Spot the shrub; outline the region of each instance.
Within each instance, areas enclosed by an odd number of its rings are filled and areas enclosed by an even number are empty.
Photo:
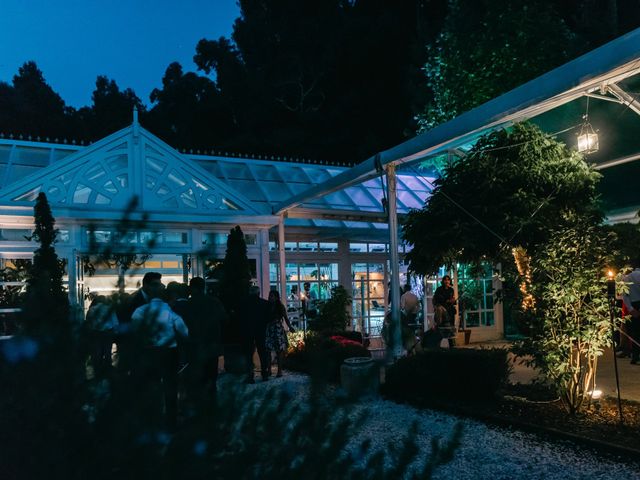
[[[502,349],[444,349],[442,350],[427,350],[416,355],[400,359],[386,371],[386,381],[382,388],[382,393],[392,399],[413,402],[427,402],[443,400],[490,400],[496,396],[500,388],[506,384],[510,370],[507,351]]]
[[[351,307],[351,297],[343,286],[339,285],[331,289],[331,297],[320,305],[317,317],[311,322],[309,322],[309,328],[315,331],[323,332],[326,331],[343,331],[351,322],[350,305]]]
[[[600,228],[586,222],[576,221],[575,225],[552,232],[550,241],[532,260],[533,281],[532,290],[536,302],[531,311],[529,326],[530,336],[515,347],[514,351],[525,359],[524,363],[535,366],[555,387],[569,415],[577,413],[588,403],[590,392],[594,387],[598,359],[611,342],[611,329],[609,303],[605,291],[604,267],[611,262],[611,247],[615,239]],[[627,287],[619,277],[617,291],[622,293],[627,291]]]
[[[345,359],[355,357],[371,357],[370,352],[360,344],[345,338],[341,340],[337,336],[333,338],[317,335],[307,335],[304,346],[289,350],[284,365],[286,369],[310,374],[320,379],[331,382],[336,382],[339,378],[340,367]]]

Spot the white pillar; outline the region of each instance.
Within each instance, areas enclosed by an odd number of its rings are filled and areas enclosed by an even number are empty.
[[[390,164],[386,167],[387,185],[387,193],[388,203],[387,207],[390,241],[389,245],[390,251],[391,307],[391,328],[392,350],[387,350],[387,356],[388,360],[394,360],[402,356],[403,351],[400,312],[400,285],[399,268],[398,239],[397,205],[396,192],[396,176],[394,164]]]
[[[278,248],[279,260],[280,282],[280,288],[281,300],[286,304],[286,277],[285,240],[284,219],[284,215],[280,215],[278,226]]]
[[[269,230],[265,228],[260,230],[258,236],[259,239],[261,272],[260,279],[261,295],[263,298],[267,298],[270,290],[270,263],[269,240]]]
[[[454,263],[452,270],[453,277],[452,280],[452,285],[454,292],[454,297],[456,300],[456,313],[454,319],[454,325],[458,328],[462,325],[462,321],[460,309],[459,294],[459,280],[458,273],[457,264]]]
[[[77,279],[77,254],[76,249],[73,249],[71,253],[67,258],[68,287],[68,292],[69,302],[74,310],[78,302]]]

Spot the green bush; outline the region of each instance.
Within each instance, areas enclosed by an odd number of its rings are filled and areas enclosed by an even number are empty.
[[[445,400],[454,400],[459,402],[488,400],[495,398],[500,388],[506,384],[510,370],[507,351],[502,349],[445,349],[443,350],[427,350],[416,355],[400,359],[386,371],[386,381],[382,388],[382,393],[390,399],[413,402],[429,402]]]
[[[303,347],[288,352],[284,365],[285,369],[306,373],[325,381],[333,382],[337,382],[339,378],[339,370],[345,359],[355,357],[371,357],[370,353],[364,346],[349,342],[341,343],[328,337],[317,335],[308,336]]]
[[[343,331],[351,322],[351,315],[350,311],[351,303],[351,297],[343,286],[339,285],[332,288],[330,298],[320,305],[317,317],[309,322],[309,328],[315,331],[321,332],[330,331]]]

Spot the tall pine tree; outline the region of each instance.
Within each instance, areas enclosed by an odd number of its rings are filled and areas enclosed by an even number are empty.
[[[32,239],[40,244],[39,248],[34,252],[33,263],[29,273],[23,310],[25,332],[31,334],[49,334],[55,336],[69,332],[69,303],[67,293],[63,287],[64,268],[55,251],[54,245],[56,241],[57,233],[53,216],[45,194],[41,192],[38,196],[34,209],[35,227]]]
[[[227,248],[225,258],[223,264],[223,276],[221,288],[221,298],[229,315],[230,323],[225,330],[226,343],[236,343],[240,335],[240,328],[241,312],[243,305],[248,295],[251,278],[246,244],[241,227],[237,226],[230,230],[227,241]]]

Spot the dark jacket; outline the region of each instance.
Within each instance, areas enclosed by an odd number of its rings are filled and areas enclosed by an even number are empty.
[[[270,318],[270,305],[268,301],[255,295],[249,297],[246,304],[246,310],[245,315],[248,332],[250,332],[255,339],[263,339],[265,335],[267,325]]]
[[[220,300],[212,296],[201,294],[191,295],[191,297],[188,302],[188,312],[185,316],[184,320],[189,330],[189,335],[190,343],[198,355],[203,355],[207,357],[222,355],[222,325],[227,322],[227,314]]]
[[[433,303],[434,307],[439,305],[445,308],[449,317],[449,321],[453,323],[455,317],[456,311],[455,304],[447,301],[454,297],[454,291],[453,287],[446,288],[441,285],[435,290],[433,297]]]
[[[126,307],[123,317],[118,319],[122,323],[130,323],[132,316],[136,309],[148,303],[143,294],[140,288],[130,299],[127,308]]]

